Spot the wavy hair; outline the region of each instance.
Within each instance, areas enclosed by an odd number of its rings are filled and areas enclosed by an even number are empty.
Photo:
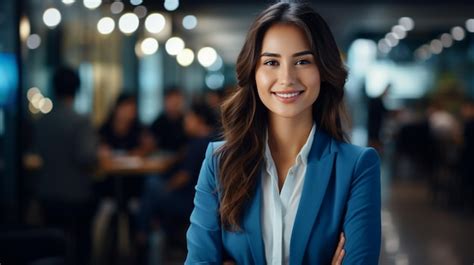
[[[272,25],[279,23],[286,23],[295,25],[303,29],[314,53],[321,76],[321,87],[319,96],[313,106],[313,118],[317,125],[319,130],[323,130],[336,139],[342,141],[349,141],[343,127],[343,122],[346,118],[343,101],[344,89],[347,73],[340,56],[336,42],[327,24],[319,14],[306,3],[277,3],[264,10],[255,20],[251,26],[242,49],[237,60],[236,67],[238,86],[223,104],[221,117],[225,143],[216,151],[220,159],[219,168],[220,214],[221,222],[227,230],[236,231],[241,229],[240,224],[244,210],[254,193],[257,181],[264,159],[265,134],[268,122],[267,110],[258,96],[255,77],[256,66],[260,56],[263,39],[266,32]]]

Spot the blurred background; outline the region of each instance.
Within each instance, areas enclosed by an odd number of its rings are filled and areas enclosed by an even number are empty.
[[[272,1],[228,0],[1,0],[0,5],[0,264],[182,264],[186,254],[185,234],[192,205],[193,190],[207,143],[219,138],[219,105],[236,83],[235,62],[251,20]],[[382,156],[382,244],[380,264],[474,264],[474,251],[471,242],[474,237],[474,2],[470,0],[365,0],[359,1],[322,0],[310,2],[330,25],[350,73],[346,86],[346,100],[352,122],[351,129],[352,143],[375,147]]]

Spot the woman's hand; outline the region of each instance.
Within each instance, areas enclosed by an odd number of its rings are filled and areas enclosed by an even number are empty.
[[[345,252],[345,250],[343,249],[345,241],[345,238],[343,233],[341,233],[340,236],[340,240],[338,244],[337,248],[332,260],[331,265],[341,265]]]

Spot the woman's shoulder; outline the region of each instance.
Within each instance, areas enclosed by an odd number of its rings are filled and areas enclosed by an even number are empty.
[[[213,141],[209,142],[206,153],[206,156],[215,156],[220,148],[224,145],[225,141]]]
[[[336,163],[340,168],[344,168],[348,172],[352,172],[351,176],[363,176],[368,172],[373,172],[366,176],[378,176],[379,172],[380,164],[380,159],[379,155],[375,149],[371,147],[365,147],[341,141],[333,140],[333,147],[336,151]]]
[[[366,157],[371,160],[379,160],[379,156],[377,152],[374,148],[361,146],[346,142],[340,141],[333,139],[334,146],[337,151],[339,156],[343,156],[343,157],[352,159],[356,161]]]
[[[218,162],[219,149],[224,145],[225,141],[210,141],[206,149],[205,158],[208,164],[215,168],[217,167]]]
[[[334,138],[333,143],[334,141],[336,145],[338,150],[353,153],[359,153],[371,148],[372,147],[366,147],[347,142],[336,140]]]
[[[223,144],[224,146],[225,141],[221,140],[222,141],[213,141],[209,142],[209,147],[211,147],[215,150],[216,150],[222,146]]]

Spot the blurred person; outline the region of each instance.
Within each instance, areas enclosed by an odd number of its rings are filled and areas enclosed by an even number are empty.
[[[121,94],[118,98],[108,118],[99,130],[101,147],[103,152],[143,156],[147,155],[151,150],[150,136],[145,127],[140,124],[137,113],[137,101],[135,95]]]
[[[223,89],[216,89],[218,90],[212,89],[206,90],[205,95],[205,100],[206,104],[214,110],[216,117],[220,117],[221,113],[221,105],[224,99],[225,95],[225,88],[221,88]],[[218,121],[217,126],[215,127],[220,129],[222,127],[219,120]]]
[[[427,110],[428,121],[430,126],[431,131],[435,137],[442,141],[459,144],[461,142],[462,136],[461,138],[462,133],[461,124],[453,114],[443,107],[440,102],[431,102],[431,103]]]
[[[164,112],[154,121],[150,127],[151,133],[153,134],[156,144],[157,149],[160,151],[179,152],[184,146],[186,142],[186,135],[183,126],[183,119],[185,103],[185,99],[183,94],[179,88],[175,87],[171,87],[165,90],[164,101]]]
[[[75,70],[65,67],[60,67],[54,73],[52,85],[57,100],[51,112],[45,115],[34,125],[34,145],[43,162],[35,187],[35,191],[43,210],[46,225],[58,225],[71,235],[73,240],[72,245],[76,245],[77,249],[67,264],[87,264],[90,252],[91,219],[94,213],[94,199],[92,185],[91,171],[96,165],[98,155],[98,144],[97,137],[88,118],[80,115],[74,111],[73,104],[76,93],[80,86],[80,80]]]
[[[224,94],[225,91],[222,89],[216,89],[218,90],[212,89],[208,89],[210,90],[206,90],[205,95],[205,100],[208,105],[209,106],[213,109],[217,111],[219,111],[222,103],[223,102]]]
[[[434,200],[446,200],[447,204],[452,204],[459,200],[459,194],[458,189],[460,180],[457,175],[457,170],[462,141],[462,127],[460,121],[450,112],[443,106],[442,102],[438,99],[431,102],[427,110],[428,123],[430,134],[432,135],[435,148],[433,175],[430,176],[431,188]]]
[[[372,148],[357,147],[348,143],[344,127],[343,94],[347,73],[331,31],[321,16],[307,4],[287,2],[269,6],[253,22],[237,60],[238,87],[221,107],[225,141],[209,144],[197,183],[191,222],[187,235],[188,254],[185,264],[220,264],[229,258],[237,264],[323,264],[378,264],[381,239],[380,161],[377,152]]]
[[[151,176],[146,179],[141,200],[141,206],[138,215],[138,240],[140,244],[146,244],[150,233],[150,229],[159,230],[169,234],[178,217],[184,219],[190,214],[193,205],[192,200],[194,196],[194,190],[199,172],[200,167],[204,158],[206,148],[210,141],[215,139],[217,118],[214,112],[210,107],[203,103],[195,102],[184,116],[184,127],[188,138],[188,142],[184,157],[179,165],[177,171],[168,175]]]
[[[384,104],[384,100],[390,92],[391,84],[388,84],[384,89],[381,95],[377,97],[369,99],[368,104],[368,125],[367,123],[368,131],[368,145],[375,148],[381,153],[382,150],[381,130],[388,111]]]
[[[117,99],[115,104],[106,121],[99,130],[100,140],[100,156],[101,160],[106,161],[115,157],[124,156],[136,156],[143,157],[149,154],[153,151],[153,140],[151,135],[144,126],[140,124],[138,117],[137,102],[136,96],[132,94],[122,93]],[[129,178],[125,178],[125,199],[132,197],[138,197],[141,192],[141,188],[143,184],[143,178],[135,176]],[[108,178],[96,183],[96,189],[101,198],[119,196],[115,193],[114,176],[108,176]]]
[[[398,128],[394,129],[394,151],[392,159],[386,160],[387,164],[392,163],[391,175],[395,178],[407,179],[408,178],[424,178],[427,176],[432,176],[436,151],[435,148],[435,141],[430,130],[429,122],[426,116],[426,110],[428,102],[426,98],[421,98],[405,106],[394,113],[394,120]]]

